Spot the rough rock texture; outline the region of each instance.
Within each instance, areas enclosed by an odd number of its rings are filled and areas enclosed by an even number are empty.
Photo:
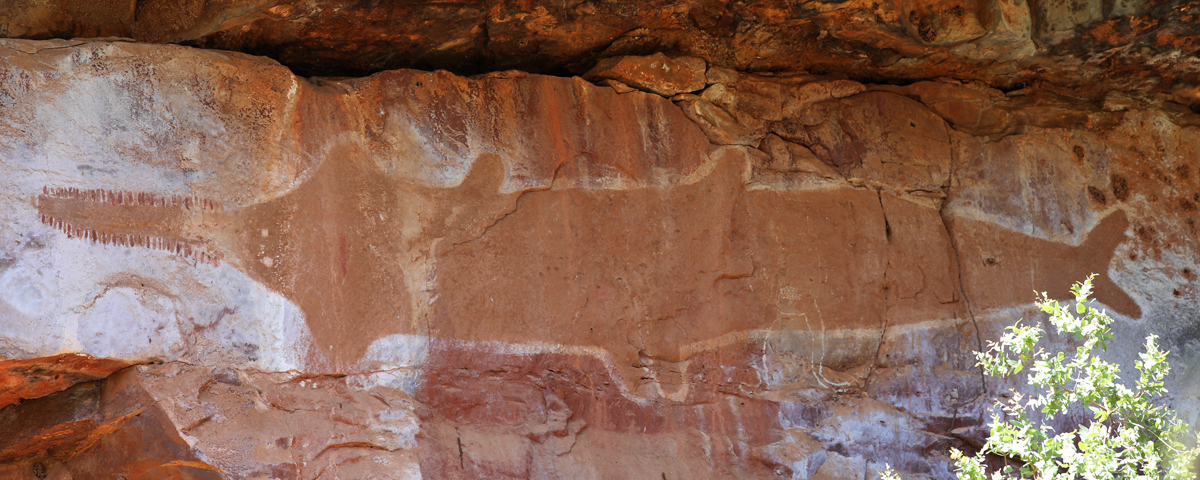
[[[584,73],[604,58],[661,53],[702,58],[712,65],[744,71],[830,73],[864,81],[934,79],[943,77],[982,82],[996,88],[1015,89],[1043,81],[1063,86],[1087,86],[1100,95],[1112,88],[1191,92],[1199,82],[1200,2],[1193,0],[966,0],[814,1],[755,0],[553,1],[370,2],[351,0],[224,0],[220,1],[118,0],[75,2],[68,0],[3,0],[0,5],[0,36],[34,39],[125,36],[139,41],[180,43],[271,56],[303,75],[363,75],[396,68],[445,69],[464,74],[513,69],[542,73]]]
[[[670,96],[702,90],[706,85],[706,66],[703,60],[691,57],[670,58],[660,53],[648,56],[622,56],[606,58],[582,76],[586,79],[595,81],[599,80],[618,81],[633,87],[663,96]]]
[[[23,399],[38,398],[67,388],[77,383],[101,379],[131,364],[119,359],[103,358],[95,358],[85,355],[67,353],[50,357],[7,359],[0,362],[0,407],[17,404]]]
[[[866,479],[888,462],[912,478],[950,478],[947,448],[978,445],[998,383],[984,383],[970,353],[1018,317],[1040,319],[1030,307],[1035,289],[1062,298],[1069,282],[1097,272],[1097,299],[1119,319],[1112,358],[1129,362],[1147,333],[1158,333],[1173,354],[1172,402],[1193,425],[1198,421],[1197,206],[1200,202],[1200,118],[1171,94],[1044,85],[1009,91],[947,79],[901,85],[864,83],[815,71],[765,74],[722,42],[756,41],[752,50],[791,69],[821,64],[822,50],[767,49],[772,35],[721,15],[753,16],[801,39],[812,25],[840,26],[819,37],[863,49],[871,29],[851,30],[862,4],[815,10],[796,24],[761,8],[687,5],[654,11],[665,25],[631,35],[583,80],[506,71],[465,78],[445,71],[391,70],[360,78],[302,78],[270,59],[237,53],[122,41],[0,40],[0,415],[0,474],[15,478],[679,478]],[[138,3],[126,17],[62,8],[21,9],[7,18],[9,35],[50,36],[91,24],[101,36],[114,21],[138,38],[242,46],[274,34],[284,62],[339,18],[291,16],[325,4]],[[557,9],[506,17],[505,4],[394,7],[442,12],[450,23],[407,31],[404,42],[455,41],[458,22],[484,21],[488,50],[519,61],[577,62],[628,26],[596,18],[641,18],[611,3],[568,28]],[[982,5],[957,15],[900,4],[870,7],[916,25],[905,41],[935,53],[999,42],[1002,6]],[[1108,6],[1069,22],[1038,3],[1012,48],[1032,38],[1077,42],[1075,25],[1165,6]],[[303,61],[371,71],[388,65],[371,52],[396,51],[383,23],[363,26],[382,46],[351,49],[360,66],[326,48]],[[712,54],[702,59],[675,55],[698,47],[679,40],[671,50],[647,38],[686,30],[673,17],[713,30]],[[864,62],[876,76],[959,68],[973,60],[956,53],[935,64]],[[449,46],[427,62],[469,61],[479,39]],[[1086,64],[1054,71],[1052,61],[1038,75],[1091,81]],[[988,57],[979,79],[1009,67],[1018,75],[1031,64]],[[1160,70],[1162,78],[1183,78],[1191,66],[1185,60]],[[530,40],[531,59],[496,49]],[[1182,28],[1171,12],[1156,33]],[[543,37],[526,34],[540,14]]]

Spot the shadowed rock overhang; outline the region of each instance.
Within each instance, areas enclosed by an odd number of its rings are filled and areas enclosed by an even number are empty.
[[[1171,91],[1195,104],[1195,85],[1200,79],[1200,1],[1084,0],[1054,2],[1043,0],[883,0],[820,1],[764,0],[740,1],[711,0],[507,1],[494,0],[394,2],[347,0],[229,0],[201,2],[166,0],[107,0],[88,2],[61,0],[1,0],[0,36],[22,38],[124,37],[150,43],[174,43],[267,56],[306,76],[360,76],[397,68],[442,69],[465,75],[512,69],[556,75],[582,74],[602,58],[659,52],[703,58],[711,65],[751,72],[797,72],[842,76],[866,82],[906,82],[947,77],[1009,90],[1046,82],[1060,87],[1083,88],[1098,96],[1108,89]]]

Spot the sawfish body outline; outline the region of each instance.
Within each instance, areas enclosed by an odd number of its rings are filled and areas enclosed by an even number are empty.
[[[777,238],[822,231],[845,230],[836,214],[856,215],[876,193],[832,199],[823,191],[760,192],[743,190],[739,166],[723,165],[693,185],[625,190],[546,189],[500,194],[506,173],[504,161],[495,155],[480,155],[461,185],[446,189],[422,187],[391,180],[359,152],[347,151],[329,157],[308,181],[274,200],[245,207],[221,208],[218,203],[198,198],[92,191],[73,193],[49,188],[35,201],[42,219],[72,237],[102,243],[162,249],[211,263],[226,262],[299,305],[317,343],[336,365],[356,362],[372,340],[394,333],[424,334],[469,340],[544,341],[554,344],[586,344],[590,341],[548,330],[529,315],[566,313],[537,306],[576,293],[520,287],[509,293],[526,303],[506,310],[480,310],[490,303],[482,296],[498,286],[484,282],[482,289],[458,288],[455,278],[507,273],[484,266],[463,265],[472,271],[437,275],[435,299],[424,319],[424,331],[412,331],[411,280],[405,278],[405,266],[421,256],[433,256],[435,264],[449,254],[477,255],[484,251],[521,271],[543,263],[542,241],[561,241],[582,252],[600,252],[604,244],[622,242],[623,226],[674,224],[692,238],[711,234],[681,223],[721,215],[741,218],[726,229],[771,228],[777,232],[725,232],[735,238],[716,250],[744,252],[721,261],[714,271],[696,274],[697,282],[712,284],[696,291],[719,297],[730,291],[722,282],[733,282],[737,289],[779,290],[781,284],[757,278],[783,275],[762,270],[773,266],[756,264],[752,251],[836,248],[836,242],[775,244]],[[961,266],[970,299],[976,310],[1031,302],[1033,290],[1048,290],[1056,297],[1067,286],[1049,282],[1097,273],[1097,298],[1125,315],[1141,316],[1135,301],[1106,277],[1107,266],[1129,223],[1120,209],[1103,220],[1077,248],[1013,232],[993,224],[962,219],[952,222],[951,237],[964,257],[1008,252],[1001,271],[988,264]],[[587,204],[604,213],[603,201],[626,207],[612,210],[607,224],[592,229],[556,230],[530,237],[528,246],[477,242],[495,227],[518,228],[530,217],[518,218],[540,201],[556,205]],[[757,292],[742,302],[749,316],[762,318],[732,326],[681,325],[676,333],[655,332],[667,348],[636,347],[661,357],[676,357],[683,346],[729,333],[728,328],[767,328],[778,315],[753,304],[772,301]],[[826,328],[878,325],[878,320],[852,311],[863,299],[833,287],[823,293],[818,286],[808,287],[813,311],[800,313],[811,319],[823,314]],[[747,224],[748,217],[783,208],[827,212],[805,216],[806,225],[777,220],[769,226]],[[701,195],[728,195],[727,201],[681,208],[649,206],[650,198],[692,198]],[[471,326],[472,320],[453,317],[487,314],[513,324],[500,334]],[[1026,288],[1014,278],[1045,268],[1055,269]],[[813,257],[854,258],[854,252],[807,251]],[[740,304],[716,299],[724,310],[711,310],[712,315],[726,315]],[[646,273],[650,286],[655,276],[672,275],[672,267]],[[607,319],[607,325],[635,329],[626,319]],[[509,271],[499,284],[524,285]],[[826,277],[845,266],[823,264]],[[1024,253],[1049,262],[1021,262]],[[987,285],[1014,285],[1007,289],[989,289]],[[973,288],[971,278],[988,278]],[[416,236],[408,222],[419,223]],[[860,315],[860,320],[842,319],[847,315]],[[602,344],[607,348],[630,346]]]

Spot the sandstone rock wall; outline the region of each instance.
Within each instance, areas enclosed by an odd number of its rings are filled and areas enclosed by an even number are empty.
[[[1039,319],[1030,307],[1034,289],[1062,297],[1069,282],[1097,273],[1097,299],[1118,318],[1114,359],[1130,361],[1147,333],[1157,333],[1173,353],[1172,403],[1197,424],[1197,206],[1200,202],[1200,117],[1164,93],[1112,92],[1099,97],[1065,88],[1026,88],[1005,92],[977,83],[947,80],[896,86],[809,74],[748,74],[688,58],[649,56],[602,63],[583,79],[508,72],[462,77],[443,71],[394,70],[359,78],[302,78],[269,59],[228,52],[126,42],[0,40],[0,403],[0,424],[15,426],[0,441],[0,473],[13,478],[165,478],[872,478],[886,461],[915,478],[951,478],[945,451],[980,441],[992,394],[1012,385],[984,383],[970,353],[1017,318]],[[946,35],[974,35],[968,22],[949,25]]]
[[[982,82],[996,88],[1017,89],[1036,84],[1082,87],[1102,96],[1108,89],[1177,91],[1191,102],[1199,102],[1200,67],[1196,55],[1200,33],[1200,2],[1193,0],[839,0],[798,2],[779,0],[524,0],[476,0],[449,2],[382,2],[350,0],[231,0],[209,1],[147,0],[4,0],[0,2],[0,37],[35,39],[90,37],[124,37],[152,43],[177,43],[270,56],[304,75],[363,75],[398,68],[445,69],[464,75],[511,69],[540,73],[582,74],[605,59],[623,55],[648,55],[661,52],[701,58],[721,67],[754,72],[804,71],[885,82],[926,80],[945,77]]]

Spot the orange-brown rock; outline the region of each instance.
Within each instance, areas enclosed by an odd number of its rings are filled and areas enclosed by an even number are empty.
[[[151,396],[144,391],[134,373],[127,369],[103,380],[81,383],[57,393],[0,410],[0,420],[6,427],[6,435],[0,439],[0,473],[9,478],[92,478],[108,476],[143,479],[164,478],[197,479],[225,479],[218,469],[198,459]]]
[[[1085,88],[1101,96],[1110,88],[1166,90],[1200,83],[1200,74],[1189,59],[1196,51],[1198,4],[1194,1],[1138,2],[1025,2],[1005,0],[978,0],[818,2],[800,5],[780,0],[651,2],[632,1],[367,3],[344,0],[230,0],[211,2],[108,0],[83,4],[62,0],[7,0],[0,5],[0,35],[18,38],[130,37],[142,42],[181,43],[271,57],[304,75],[353,76],[400,68],[447,69],[464,75],[514,69],[543,73],[584,73],[601,60],[626,55],[647,55],[662,52],[704,59],[710,65],[755,72],[804,71],[817,74],[845,75],[855,79],[916,81],[946,78],[982,82],[995,88],[1016,89],[1040,81]]]
[[[706,86],[706,65],[702,59],[688,57],[670,58],[660,53],[648,56],[623,56],[607,58],[598,62],[596,66],[582,76],[586,79],[594,81],[605,80],[615,80],[639,89],[667,97],[678,94],[699,91]]]
[[[304,79],[268,59],[182,46],[121,42],[0,40],[0,327],[0,423],[13,429],[0,443],[0,474],[10,476],[164,478],[867,478],[888,463],[909,475],[953,479],[946,452],[982,441],[992,395],[1009,385],[983,382],[971,353],[1021,315],[1034,320],[1034,289],[1062,298],[1067,283],[1097,273],[1096,300],[1119,320],[1111,358],[1129,360],[1146,334],[1160,334],[1178,366],[1194,364],[1197,233],[1200,199],[1200,123],[1185,103],[1188,89],[1093,93],[1046,83],[1006,92],[983,83],[943,79],[900,85],[859,82],[810,72],[752,73],[741,64],[682,59],[687,48],[658,48],[651,29],[631,33],[604,55],[616,73],[600,83],[512,71],[465,77],[444,71],[394,70],[366,77]],[[878,15],[907,11],[903,35],[929,49],[959,49],[1025,28],[1008,5],[888,4]],[[322,4],[257,4],[215,26],[205,20],[233,4],[211,3],[177,19],[178,31],[236,31],[242,40]],[[784,23],[790,13],[755,7],[729,14],[713,6],[640,14],[701,24],[718,38],[770,42],[747,18]],[[540,17],[540,35],[555,35],[561,6],[545,5],[485,32],[489,42],[504,42]],[[1175,408],[1194,418],[1195,373],[1188,367],[1169,381]],[[849,35],[858,4],[804,13],[848,22],[828,35]],[[356,10],[385,18],[393,12],[483,8],[443,4]],[[600,28],[588,22],[617,4],[578,4],[577,29]],[[136,23],[192,6],[140,2]],[[566,59],[573,44],[520,46],[537,55]],[[1063,37],[1064,23],[1039,25],[1043,38]],[[311,16],[310,33],[342,19]],[[467,58],[470,47],[450,45],[444,58]],[[479,15],[501,17],[512,5],[492,4]],[[858,29],[858,41],[893,41]]]
[[[24,399],[39,398],[65,389],[77,383],[102,379],[131,364],[119,359],[96,358],[86,355],[68,353],[49,357],[0,360],[0,408],[17,403]]]

